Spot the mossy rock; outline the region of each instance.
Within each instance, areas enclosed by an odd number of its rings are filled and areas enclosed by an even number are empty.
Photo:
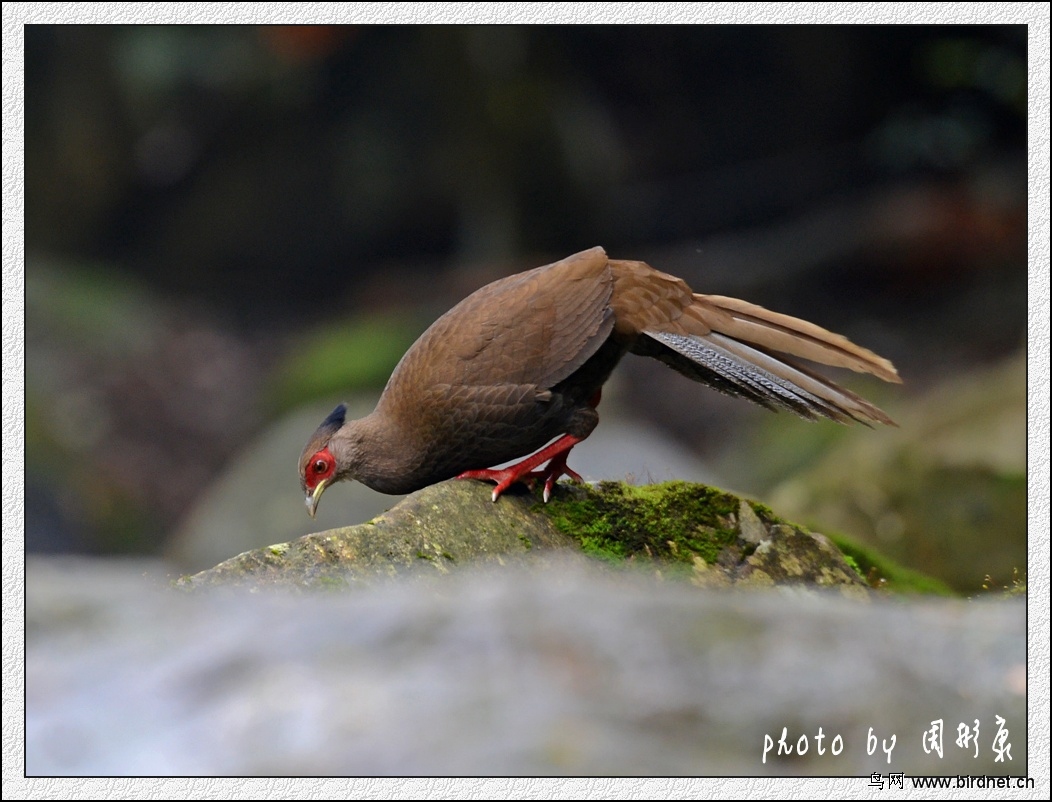
[[[604,481],[595,487],[563,485],[550,504],[534,507],[549,516],[558,529],[576,539],[584,552],[609,563],[652,567],[666,576],[688,576],[693,583],[704,586],[757,586],[794,584],[815,587],[834,587],[853,595],[852,589],[867,586],[891,591],[947,594],[951,592],[943,583],[895,564],[839,535],[827,537],[781,519],[767,506],[712,487],[684,482],[637,486]]]
[[[848,595],[863,596],[888,573],[878,560],[867,554],[864,564],[842,553],[830,539],[779,519],[765,506],[707,486],[682,482],[640,486],[608,481],[595,486],[560,484],[548,505],[522,487],[513,488],[492,504],[490,484],[455,480],[431,486],[409,496],[391,510],[366,523],[317,533],[292,541],[247,552],[180,581],[180,586],[237,585],[335,589],[401,576],[434,576],[468,564],[542,563],[547,557],[572,553],[599,559],[610,565],[652,572],[659,577],[680,578],[704,587],[792,585],[836,589]]]

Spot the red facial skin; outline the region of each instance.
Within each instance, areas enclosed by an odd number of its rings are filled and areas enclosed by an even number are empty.
[[[321,481],[331,478],[335,471],[335,459],[327,447],[315,453],[311,458],[306,467],[304,479],[308,491],[312,492]]]

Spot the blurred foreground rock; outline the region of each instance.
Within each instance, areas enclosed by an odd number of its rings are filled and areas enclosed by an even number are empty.
[[[164,564],[31,557],[26,576],[26,773],[30,775],[710,775],[1027,774],[1026,609],[1023,600],[877,600],[871,603],[789,589],[717,592],[578,562],[461,571],[423,581],[390,580],[354,593],[263,594],[226,590],[189,594],[170,589]],[[935,721],[944,721],[943,757],[924,752],[921,739]],[[776,744],[785,727],[793,755],[763,759],[766,735]],[[980,723],[978,747],[957,747],[957,725]],[[992,749],[999,715],[1011,750],[1000,763]],[[804,735],[810,748],[804,756],[794,749]],[[881,748],[895,739],[890,761]]]

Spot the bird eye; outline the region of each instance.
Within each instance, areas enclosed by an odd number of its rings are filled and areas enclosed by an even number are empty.
[[[328,448],[322,448],[311,456],[310,460],[304,464],[301,470],[305,487],[312,490],[320,483],[332,479],[336,471],[336,459]]]

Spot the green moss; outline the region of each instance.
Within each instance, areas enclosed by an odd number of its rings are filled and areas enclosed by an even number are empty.
[[[907,594],[926,594],[946,596],[957,595],[949,586],[940,580],[915,570],[907,568],[857,543],[842,533],[824,532],[843,554],[848,562],[872,587]]]
[[[748,560],[758,544],[756,521],[739,520],[742,498],[707,486],[683,482],[636,486],[615,482],[603,482],[596,486],[561,486],[548,504],[537,503],[536,509],[547,515],[558,529],[576,540],[585,553],[613,564],[635,562],[661,563],[661,571],[676,573],[679,569],[696,573],[700,565],[739,565]],[[835,532],[828,538],[842,553],[848,567],[872,586],[894,592],[952,595],[952,591],[942,582],[895,563]],[[802,533],[802,529],[776,516],[766,505],[749,501],[749,505],[761,525],[763,538],[783,527]]]
[[[985,592],[999,594],[1006,598],[1025,596],[1027,592],[1027,580],[1025,571],[1021,571],[1017,568],[1013,568],[1012,573],[1012,578],[1008,584],[1003,585],[1000,589],[996,587],[996,583],[990,575],[986,576],[981,589]]]
[[[693,568],[695,556],[709,563],[715,562],[723,549],[734,544],[737,538],[735,515],[739,502],[738,498],[714,488],[683,482],[672,482],[654,485],[634,486],[616,482],[603,482],[596,487],[584,486],[557,493],[548,504],[538,504],[537,508],[547,514],[559,530],[576,539],[586,553],[609,562],[622,562],[626,560],[657,560],[684,564]]]
[[[349,583],[345,577],[328,574],[322,574],[313,579],[311,586],[317,589],[325,591],[342,591],[348,587]]]
[[[591,556],[613,564],[618,564],[626,558],[627,553],[623,544],[613,539],[599,536],[581,536],[580,543],[583,551]]]
[[[447,551],[434,544],[426,544],[433,553],[429,553],[425,551],[421,550],[416,551],[416,558],[429,561],[437,565],[442,559],[456,564],[456,559]]]
[[[860,577],[866,578],[860,565],[850,554],[844,553],[844,560]]]
[[[750,505],[760,518],[765,522],[771,524],[782,524],[791,525],[791,523],[776,515],[769,506],[760,502],[749,501]]]

